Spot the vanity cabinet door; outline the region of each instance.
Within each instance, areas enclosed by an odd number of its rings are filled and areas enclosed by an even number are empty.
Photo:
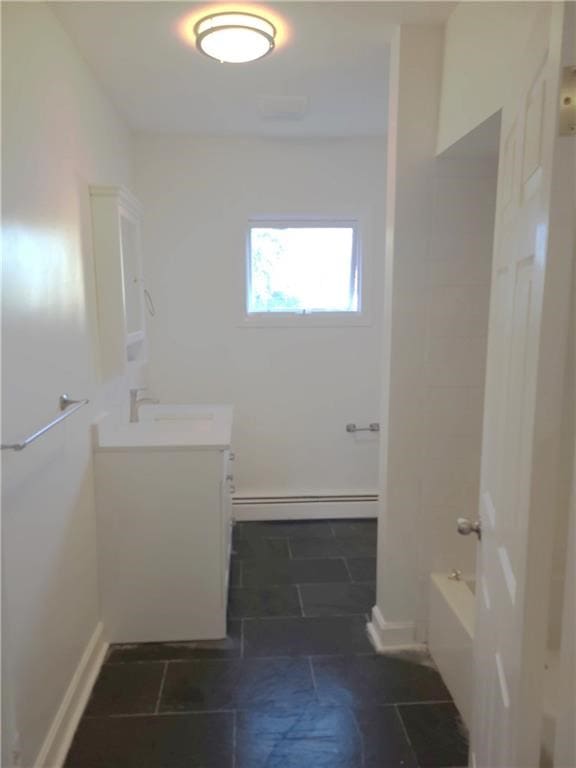
[[[112,642],[161,642],[218,639],[226,636],[226,612],[222,591],[225,576],[222,531],[223,520],[223,452],[216,450],[168,450],[164,448],[97,450],[95,458],[96,501],[98,517],[102,613],[107,639]]]

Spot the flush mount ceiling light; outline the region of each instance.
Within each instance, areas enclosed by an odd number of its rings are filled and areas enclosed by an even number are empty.
[[[273,50],[275,43],[276,29],[273,24],[264,18],[256,15],[242,12],[229,12],[209,15],[200,20],[195,26],[196,44],[199,50],[208,56],[221,62],[232,63],[242,63],[256,60],[264,56]]]

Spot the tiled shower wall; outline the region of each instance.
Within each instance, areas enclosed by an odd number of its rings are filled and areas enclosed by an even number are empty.
[[[456,535],[456,519],[460,516],[477,518],[487,330],[488,323],[493,224],[496,189],[496,164],[487,160],[475,163],[458,162],[451,169],[449,161],[438,163],[438,175],[434,181],[433,234],[429,241],[428,258],[424,265],[427,344],[423,372],[424,391],[423,418],[422,479],[420,505],[421,578],[427,582],[430,571],[446,571],[455,568],[474,573],[476,538]],[[452,176],[456,169],[465,175]]]
[[[404,371],[405,379],[396,385],[404,387],[403,398],[413,398],[410,414],[403,413],[412,424],[406,443],[395,452],[402,490],[410,490],[396,513],[406,516],[404,557],[411,571],[413,621],[421,638],[426,634],[428,587],[431,572],[459,569],[466,573],[475,573],[476,537],[462,537],[456,533],[456,519],[460,516],[477,518],[485,368],[496,182],[496,161],[436,161],[434,177],[430,182],[429,233],[425,238],[420,232],[400,240],[407,252],[397,251],[395,265],[395,320],[403,324],[405,353],[410,362]],[[401,307],[409,303],[417,308],[408,320]],[[401,412],[391,415],[392,429]],[[403,352],[398,343],[397,350],[402,358]]]
[[[439,105],[443,46],[441,30],[402,27],[399,49],[399,85],[395,163],[390,162],[396,194],[393,228],[393,247],[388,246],[386,313],[385,361],[389,361],[389,370],[384,369],[384,410],[381,484],[382,494],[379,529],[377,603],[375,617],[384,644],[386,631],[401,632],[402,642],[426,637],[430,572],[457,569],[474,573],[476,541],[456,534],[456,518],[477,515],[485,363],[497,167],[496,153],[471,156],[463,140],[452,155],[436,158],[436,122],[420,120],[422,114],[433,116]]]

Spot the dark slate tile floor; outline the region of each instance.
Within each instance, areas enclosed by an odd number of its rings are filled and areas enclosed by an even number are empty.
[[[366,636],[366,620],[375,599],[376,521],[366,520],[336,520],[332,521],[245,523],[236,525],[229,597],[229,637],[221,641],[112,645],[68,754],[65,768],[461,768],[467,764],[467,737],[456,708],[427,654],[403,653],[376,655]]]

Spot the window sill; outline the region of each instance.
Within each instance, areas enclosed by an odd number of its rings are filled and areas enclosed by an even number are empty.
[[[338,327],[367,327],[371,325],[371,320],[366,312],[356,312],[352,313],[340,312],[317,312],[313,313],[264,313],[244,315],[239,324],[240,328],[304,328],[317,327],[321,328]]]

